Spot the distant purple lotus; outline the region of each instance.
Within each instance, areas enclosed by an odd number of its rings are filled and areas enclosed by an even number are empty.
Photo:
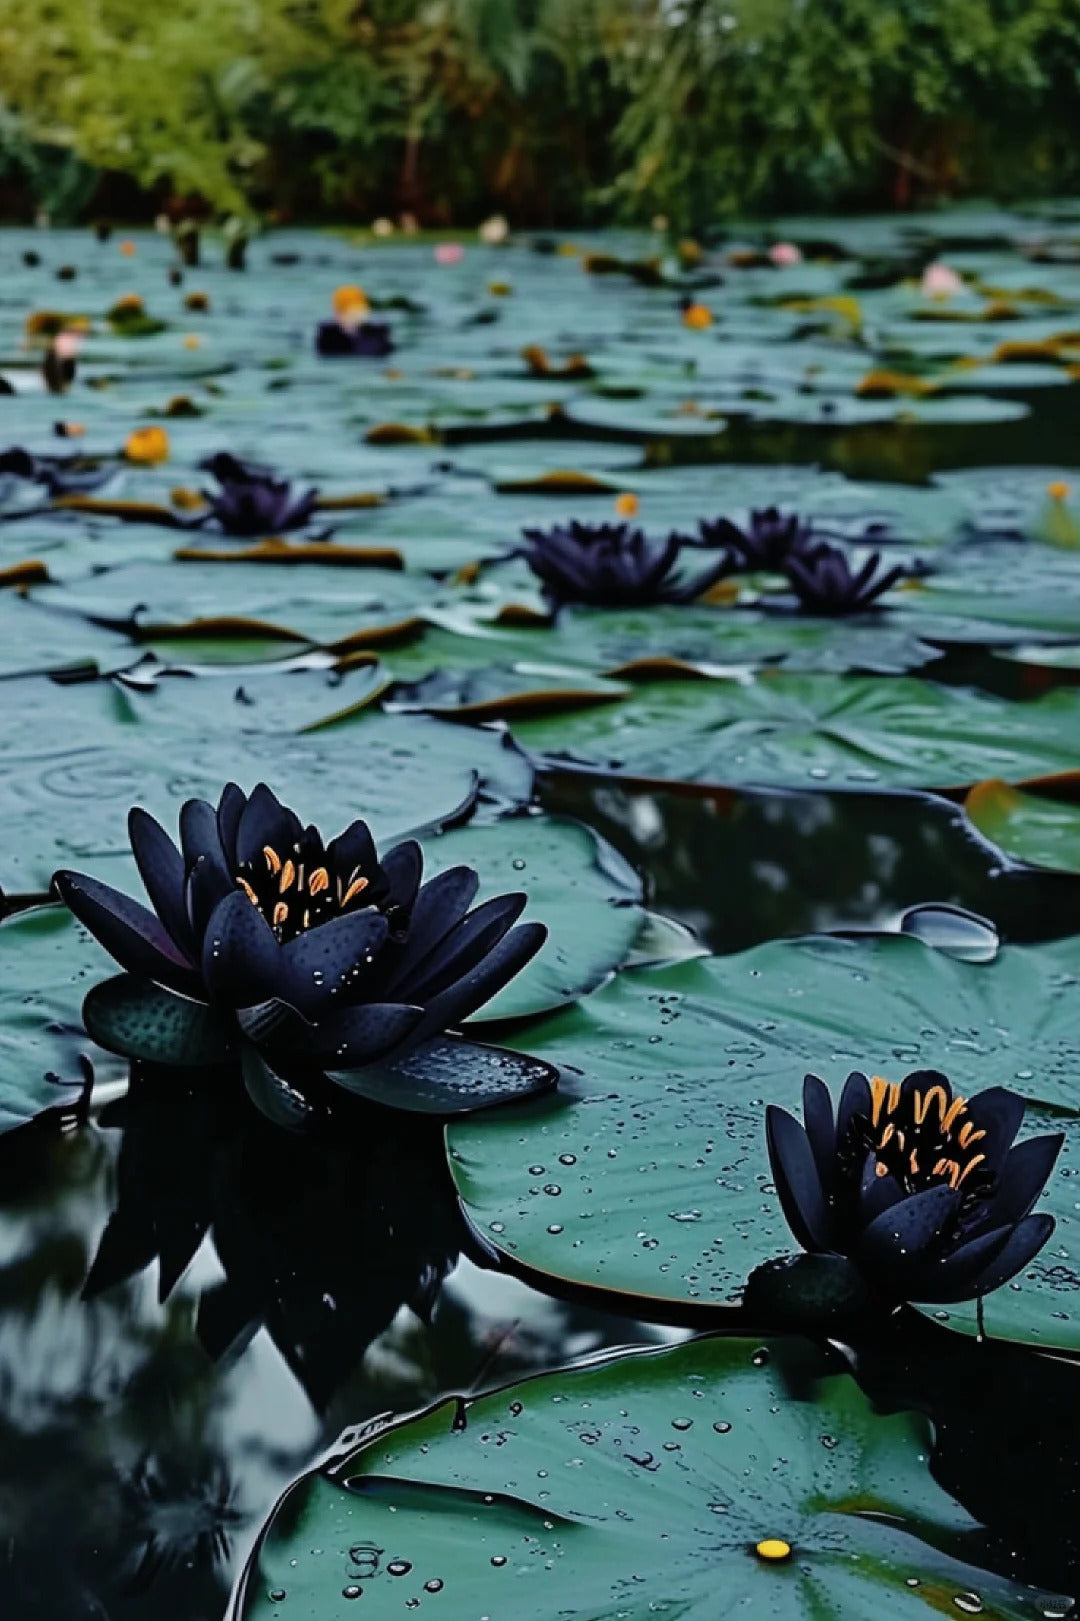
[[[728,573],[768,571],[781,572],[789,556],[799,553],[811,540],[811,526],[793,513],[784,514],[775,506],[752,510],[747,525],[743,529],[726,517],[699,521],[697,537],[681,537],[684,543],[710,549],[722,549],[728,554]]]
[[[840,548],[822,542],[787,556],[785,568],[790,589],[804,612],[826,616],[841,616],[868,611],[876,606],[880,597],[910,572],[904,564],[881,570],[881,553],[874,551],[857,570],[852,568],[846,555]]]
[[[226,533],[241,538],[271,536],[303,527],[311,518],[318,495],[316,488],[300,490],[288,480],[275,477],[270,469],[245,461],[222,451],[201,464],[217,481],[218,489],[205,491],[209,509],[194,521],[199,525],[213,523]]]
[[[545,587],[545,593],[555,607],[571,603],[600,607],[622,607],[689,602],[702,595],[726,573],[724,560],[687,575],[680,567],[685,544],[674,534],[661,541],[650,540],[642,529],[623,523],[586,523],[575,521],[546,530],[532,527],[523,531],[525,544],[519,550]]]
[[[331,320],[319,323],[316,332],[315,347],[318,354],[324,357],[338,357],[383,358],[391,354],[395,348],[389,323],[365,320],[355,324],[343,321]]]
[[[85,493],[99,487],[114,475],[115,465],[100,465],[90,459],[76,455],[67,457],[34,454],[19,446],[12,446],[0,452],[0,478],[9,477],[34,483],[44,487],[51,496]]]

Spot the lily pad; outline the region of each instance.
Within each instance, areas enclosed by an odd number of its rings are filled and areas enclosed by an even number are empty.
[[[600,1363],[546,1375],[476,1398],[447,1400],[410,1419],[375,1427],[335,1466],[304,1476],[277,1505],[234,1597],[232,1621],[317,1620],[347,1599],[361,1599],[364,1613],[380,1617],[430,1605],[461,1621],[482,1616],[641,1621],[658,1614],[688,1618],[741,1611],[793,1621],[839,1621],[870,1614],[922,1621],[929,1610],[977,1612],[1002,1621],[1043,1621],[1051,1597],[974,1568],[961,1559],[978,1527],[930,1477],[926,1462],[931,1444],[926,1421],[909,1413],[878,1417],[847,1374],[800,1342],[757,1348],[749,1341],[704,1339],[669,1349],[624,1353]]]
[[[503,819],[491,826],[463,826],[425,843],[425,871],[433,873],[461,862],[477,869],[481,879],[479,898],[520,890],[529,896],[527,916],[545,922],[550,934],[540,953],[469,1022],[532,1015],[558,1007],[597,987],[627,958],[644,923],[642,879],[614,848],[587,827],[565,818],[534,814]]]
[[[803,1075],[813,1070],[836,1088],[854,1068],[896,1079],[916,1067],[940,1067],[963,1094],[1000,1083],[1034,1100],[1028,1129],[1034,1134],[1047,1111],[1063,1118],[1069,1140],[1041,1208],[1057,1216],[1059,1226],[1043,1258],[986,1302],[987,1327],[998,1335],[1080,1347],[1080,1240],[1070,1166],[1080,1151],[1080,939],[1033,947],[1003,947],[988,965],[958,961],[906,935],[771,943],[741,954],[625,973],[580,1004],[510,1042],[566,1069],[556,1098],[510,1111],[480,1127],[455,1124],[448,1137],[452,1171],[472,1222],[513,1265],[581,1287],[615,1290],[647,1302],[657,1316],[674,1303],[704,1315],[738,1301],[752,1268],[794,1247],[771,1186],[764,1140],[764,1109],[770,1101],[798,1111]]]
[[[695,683],[660,681],[641,686],[626,701],[555,718],[515,720],[513,733],[537,764],[700,785],[747,785],[861,787],[885,785],[945,789],[965,787],[992,774],[1013,782],[1071,768],[1080,754],[1080,694],[1066,689],[1020,704],[903,677],[878,679],[769,672],[750,682]]]
[[[253,638],[330,646],[343,650],[412,634],[423,627],[423,610],[434,594],[430,581],[393,570],[371,568],[347,574],[327,563],[306,565],[302,570],[286,563],[258,562],[246,569],[207,562],[169,562],[134,563],[50,590],[50,603],[141,639],[180,640],[186,637]]]
[[[175,827],[180,805],[190,796],[216,799],[225,781],[236,780],[248,789],[264,779],[305,817],[335,830],[364,815],[380,840],[428,825],[446,825],[479,812],[489,816],[529,801],[533,771],[504,733],[468,733],[469,749],[462,750],[462,729],[424,717],[392,717],[366,709],[350,718],[347,748],[335,727],[299,737],[274,731],[229,732],[197,718],[188,726],[174,709],[171,724],[142,724],[156,697],[105,690],[92,694],[42,681],[23,715],[7,710],[14,736],[0,723],[0,811],[7,834],[0,860],[0,886],[10,892],[45,893],[54,869],[70,865],[129,891],[138,884],[127,841],[126,818],[129,807],[141,804],[168,827]]]
[[[0,925],[0,1135],[25,1124],[42,1113],[72,1108],[86,1079],[82,1066],[89,1058],[97,1080],[117,1077],[125,1068],[86,1038],[79,1018],[82,995],[110,960],[61,907],[44,907],[17,914]]]
[[[1024,863],[1080,873],[1080,804],[1039,794],[1022,792],[999,780],[988,780],[975,785],[967,795],[964,807],[968,817],[979,831],[1013,859]]]

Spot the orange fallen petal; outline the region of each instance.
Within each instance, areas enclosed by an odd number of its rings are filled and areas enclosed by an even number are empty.
[[[127,460],[140,465],[155,465],[168,459],[170,452],[169,436],[163,428],[156,426],[150,426],[134,430],[128,437],[124,446],[124,454]]]

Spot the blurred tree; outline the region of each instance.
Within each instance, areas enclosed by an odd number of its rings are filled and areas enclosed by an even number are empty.
[[[664,214],[681,230],[699,230],[733,209],[911,203],[985,189],[1026,194],[1066,189],[1080,181],[1080,163],[1071,134],[1080,100],[1080,0],[773,0],[172,0],[166,7],[125,0],[5,0],[0,11],[0,179],[18,172],[34,201],[84,207],[89,172],[122,174],[152,195],[196,193],[217,209],[256,207],[307,217],[407,209],[432,222],[474,219],[495,206],[536,223]]]
[[[675,0],[643,35],[643,48],[626,62],[629,102],[615,139],[626,162],[616,193],[632,215],[659,208],[685,229],[701,228],[723,213],[754,205],[778,208],[934,200],[978,189],[1023,194],[1076,184],[1080,166],[1066,136],[1080,105],[1080,0],[896,0],[888,7],[877,0]]]

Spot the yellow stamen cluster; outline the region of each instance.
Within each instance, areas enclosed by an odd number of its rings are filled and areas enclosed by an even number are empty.
[[[901,1115],[902,1094],[900,1084],[875,1075],[871,1080],[871,1123],[876,1151],[902,1167],[908,1176],[945,1181],[956,1191],[973,1171],[985,1162],[985,1153],[974,1149],[987,1135],[967,1114],[967,1101],[959,1095],[950,1100],[941,1084],[933,1084],[925,1090],[917,1088],[907,1095],[907,1107]],[[935,1153],[931,1164],[920,1165],[919,1152],[929,1147],[947,1151]],[[880,1177],[888,1175],[892,1166],[880,1159],[875,1172]]]
[[[236,882],[254,906],[261,910],[279,936],[293,916],[293,908],[302,909],[299,933],[311,927],[313,910],[316,922],[327,915],[343,913],[369,886],[369,879],[356,867],[347,880],[338,877],[331,890],[330,873],[325,865],[316,866],[306,873],[304,863],[287,856],[283,858],[272,845],[265,845],[261,852],[267,876],[276,881],[269,895],[259,893],[259,878],[249,866],[254,882],[242,873],[236,875]]]

